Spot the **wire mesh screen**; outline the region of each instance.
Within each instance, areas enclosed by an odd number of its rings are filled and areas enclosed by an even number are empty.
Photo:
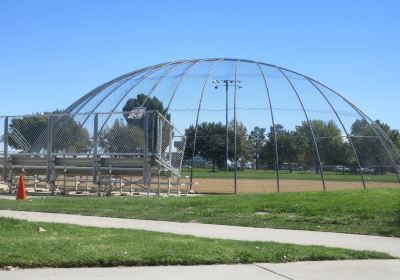
[[[41,115],[37,114],[37,115],[17,117],[8,117],[8,129],[7,133],[8,141],[8,150],[10,154],[16,154],[20,153],[29,154],[45,154],[48,148],[45,142],[41,145],[37,145],[37,140],[41,138],[46,138],[48,129],[49,121],[49,115]]]
[[[115,157],[124,156],[139,157],[147,153],[157,156],[159,163],[177,170],[182,166],[181,174],[192,189],[199,192],[224,193],[245,192],[319,190],[328,189],[399,186],[400,178],[400,139],[399,133],[380,122],[374,122],[345,97],[310,77],[273,65],[247,60],[221,58],[177,61],[160,64],[137,70],[117,78],[96,88],[67,108],[64,115],[52,116],[32,116],[40,125],[28,135],[16,124],[29,122],[28,118],[10,118],[10,151],[18,153],[37,153],[45,155],[50,147],[52,153],[90,157],[97,155]],[[147,112],[140,118],[131,112],[133,108],[147,108]]]
[[[5,169],[4,167],[6,163],[5,156],[5,143],[6,141],[5,136],[6,138],[5,133],[6,119],[5,117],[0,117],[0,178],[3,182],[5,177]]]
[[[157,114],[157,123],[154,135],[154,141],[156,146],[155,150],[161,161],[166,164],[177,170],[179,170],[182,164],[186,142],[186,137],[175,128],[163,115]],[[152,139],[152,137],[149,138]]]
[[[5,134],[5,128],[6,122],[5,124],[6,118],[4,117],[0,117],[0,157],[2,157],[4,156],[4,152]]]
[[[374,186],[387,186],[398,181],[399,163],[399,149],[376,124],[372,122],[357,108],[344,97],[309,77],[272,65],[248,60],[230,59],[199,59],[164,63],[135,71],[107,83],[91,92],[70,107],[66,111],[85,112],[92,110],[105,111],[122,111],[131,104],[158,109],[163,112],[167,122],[159,124],[160,119],[149,122],[148,132],[150,136],[146,147],[159,153],[163,162],[170,164],[179,161],[183,154],[182,173],[187,179],[192,189],[201,192],[231,192],[288,191]],[[140,152],[142,137],[139,133],[123,133],[124,129],[136,130],[137,125],[122,118],[100,116],[100,120],[99,152],[124,153],[129,150]],[[186,149],[182,152],[182,140],[175,131],[168,126],[169,121],[187,137]],[[121,135],[111,142],[106,133],[118,129],[119,133],[136,137],[128,140]],[[156,130],[151,126],[157,121]]]
[[[145,151],[145,117],[137,118],[130,118],[128,113],[123,114],[101,114],[98,118],[98,154],[120,154],[143,155]]]

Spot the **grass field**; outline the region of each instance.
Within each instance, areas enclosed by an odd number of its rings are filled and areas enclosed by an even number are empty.
[[[209,239],[150,232],[119,229],[104,229],[58,224],[37,223],[0,218],[0,266],[16,266],[24,268],[37,267],[71,267],[116,266],[163,265],[233,264],[238,263],[269,262],[286,262],[316,260],[375,259],[390,259],[389,255],[381,253],[322,247],[260,242],[250,242]],[[38,232],[39,227],[43,228],[45,232]]]
[[[237,177],[240,179],[263,179],[276,180],[276,174],[275,170],[253,170],[246,169],[246,170],[237,172]],[[299,171],[294,171],[291,173],[287,170],[280,170],[280,178],[286,180],[321,180],[321,175],[310,171],[303,172]],[[200,178],[208,178],[213,179],[218,178],[222,179],[233,178],[233,171],[226,173],[224,171],[218,170],[214,172],[209,169],[203,168],[195,168],[193,171],[193,176],[195,179]],[[324,171],[324,179],[328,181],[357,182],[361,181],[361,174],[345,173],[328,171]],[[364,178],[366,182],[397,182],[397,177],[393,174],[387,173],[383,175],[364,174]],[[189,176],[190,172],[186,170],[182,172],[184,176]]]
[[[365,190],[354,190],[323,192],[286,193],[256,194],[226,195],[211,195],[191,197],[171,197],[167,198],[157,197],[60,197],[41,199],[33,199],[29,201],[16,201],[0,200],[0,209],[52,212],[142,219],[234,225],[256,227],[264,227],[353,233],[400,237],[400,189],[369,189]]]

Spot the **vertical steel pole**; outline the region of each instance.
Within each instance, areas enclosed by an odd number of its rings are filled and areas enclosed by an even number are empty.
[[[234,191],[236,195],[237,193],[237,109],[236,111],[237,103],[237,85],[238,79],[237,81],[237,76],[240,60],[238,60],[236,66],[235,74],[234,87]]]
[[[5,117],[4,124],[4,132],[3,136],[4,138],[4,154],[3,165],[4,163],[3,172],[3,177],[5,181],[7,181],[8,173],[7,174],[8,168],[8,132],[9,118],[7,117]]]
[[[150,195],[150,191],[149,180],[148,175],[149,177],[148,170],[149,166],[148,160],[149,162],[148,147],[148,124],[149,116],[148,118],[148,113],[147,111],[144,115],[144,155],[143,174],[143,179],[145,187],[148,187],[148,195]],[[153,122],[153,126],[155,125]]]
[[[228,127],[228,104],[229,106],[228,97],[228,80],[224,80],[226,92],[226,129],[225,154],[225,173],[229,172],[228,171],[228,154],[229,150],[228,146],[229,140],[228,141],[229,136]]]
[[[161,168],[161,164],[159,164],[158,169],[157,185],[158,187],[158,196],[160,196],[160,182]]]
[[[157,134],[158,142],[158,147],[157,156],[161,157],[163,152],[162,149],[163,151],[162,143],[163,145],[162,137],[163,139],[163,121],[160,117],[158,113],[157,112],[158,120],[158,136]]]
[[[52,175],[53,170],[52,163],[53,140],[53,116],[49,114],[48,121],[48,126],[47,145],[47,182],[50,186],[52,195],[54,195],[54,187]]]
[[[93,184],[97,184],[98,182],[98,154],[97,156],[98,150],[98,114],[96,113],[94,117],[94,121],[93,140]]]
[[[4,161],[3,176],[4,180],[8,182],[9,192],[10,193],[12,193],[11,180],[11,175],[9,179],[9,175],[8,170],[9,170],[8,161],[9,163],[8,156],[8,142],[9,138],[8,134],[9,134],[8,130],[9,122],[9,117],[5,117],[4,124],[4,136],[3,134],[4,140]]]
[[[156,139],[156,125],[155,127],[156,122],[155,120],[156,116],[153,112],[152,114],[151,119],[152,126],[151,127],[152,131],[151,132],[151,150],[154,152],[156,149],[156,145],[155,141]]]
[[[234,193],[237,194],[237,126],[236,121],[237,123],[236,116],[236,105],[235,103],[234,106]],[[235,88],[235,96],[234,98],[236,103],[236,85]]]
[[[169,141],[169,163],[172,167],[172,154],[173,138],[173,130],[171,126],[169,126],[170,130]]]
[[[49,115],[48,119],[48,123],[47,146],[47,151],[48,167],[48,171],[50,168],[51,157],[52,149],[53,149],[52,146],[53,129],[52,125],[53,121],[52,115]],[[47,180],[49,183],[49,175],[50,173],[48,172],[47,176],[48,176]]]

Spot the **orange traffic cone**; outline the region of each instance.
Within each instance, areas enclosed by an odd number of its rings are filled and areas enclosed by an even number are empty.
[[[19,180],[19,184],[16,197],[17,200],[25,200],[27,199],[27,195],[24,180],[24,172],[21,172],[21,174]]]

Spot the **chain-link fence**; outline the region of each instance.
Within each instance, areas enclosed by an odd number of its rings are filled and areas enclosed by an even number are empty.
[[[101,185],[106,178],[110,184],[112,175],[126,181],[126,177],[144,177],[136,180],[136,184],[151,184],[151,177],[156,174],[155,169],[162,171],[169,176],[180,176],[180,172],[185,148],[186,137],[172,125],[170,121],[157,111],[146,112],[145,108],[135,108],[132,112],[118,113],[57,114],[10,117],[4,117],[0,120],[2,125],[1,148],[0,152],[1,164],[1,172],[4,179],[10,181],[23,170],[31,177],[40,178],[48,184],[54,183],[62,177],[71,176],[85,176],[86,180]]]

